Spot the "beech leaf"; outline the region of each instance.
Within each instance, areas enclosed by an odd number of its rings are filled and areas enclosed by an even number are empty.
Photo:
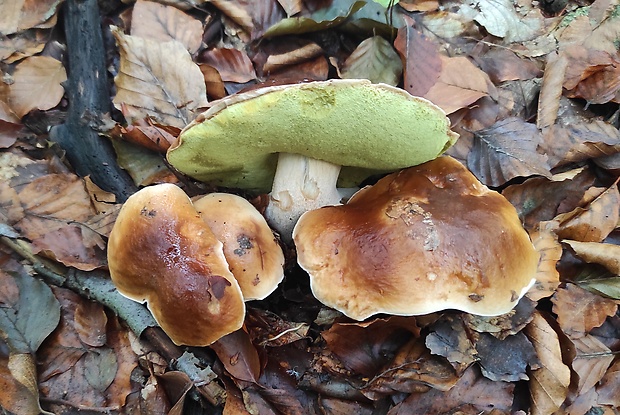
[[[222,81],[229,82],[246,83],[257,78],[253,65],[246,52],[235,49],[223,48],[212,48],[200,55],[201,63],[211,66],[216,69],[220,76]]]
[[[0,3],[3,12],[0,15],[0,33],[7,35],[35,27],[52,27],[55,23],[55,17],[57,10],[64,0],[5,0]]]
[[[13,75],[14,83],[10,86],[9,93],[9,100],[11,108],[17,116],[22,117],[34,109],[47,110],[57,105],[64,95],[64,89],[62,85],[67,79],[67,74],[61,62],[53,58],[45,56],[32,56],[24,60],[18,64]]]
[[[542,142],[542,137],[535,125],[528,123],[521,118],[512,117],[496,122],[493,126],[474,132],[474,146],[467,158],[467,166],[478,178],[482,182],[489,186],[499,186],[516,177],[539,175],[550,177],[549,167],[545,156],[537,152],[537,148]]]
[[[348,58],[345,62],[341,71],[341,77],[345,79],[368,79],[374,83],[384,83],[395,86],[398,84],[402,73],[402,64],[398,55],[390,43],[380,36],[373,36],[361,42]]]
[[[121,60],[119,73],[115,78],[117,93],[113,101],[119,110],[124,103],[124,113],[130,124],[150,116],[162,124],[182,128],[195,118],[201,107],[207,106],[205,82],[202,73],[182,44],[176,41],[161,43],[135,36],[125,35],[116,28],[113,32],[119,46]]]
[[[517,11],[512,0],[476,0],[467,2],[469,14],[492,35],[498,37],[503,38],[507,43],[520,42],[524,42],[532,39],[536,36],[543,25],[542,20],[542,16],[539,12],[529,13],[525,16]],[[527,7],[522,7],[522,9],[527,9]]]
[[[0,295],[0,334],[8,345],[12,353],[19,354],[35,353],[44,340],[58,325],[60,318],[60,307],[59,303],[48,286],[42,282],[22,272],[11,275],[0,270],[0,283],[3,287],[14,286],[14,292],[3,289]]]
[[[589,334],[577,339],[572,339],[576,349],[576,355],[572,363],[572,367],[579,379],[577,387],[579,396],[592,388],[602,379],[611,363],[614,359],[614,353],[594,336]]]
[[[526,368],[536,369],[540,367],[540,362],[531,343],[521,331],[515,335],[509,336],[502,340],[500,340],[491,335],[483,332],[475,346],[479,356],[479,362],[483,375],[489,379],[495,381],[501,381],[510,382],[529,379],[526,373]]]

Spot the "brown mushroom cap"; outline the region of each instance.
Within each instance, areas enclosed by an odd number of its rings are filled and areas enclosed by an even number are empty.
[[[162,184],[142,189],[130,197],[122,207],[110,236],[108,244],[108,262],[112,280],[120,293],[135,301],[146,302],[154,317],[175,344],[181,345],[202,346],[208,345],[241,327],[245,316],[245,306],[239,285],[230,271],[222,250],[222,244],[203,221],[187,196],[180,188],[170,184]]]
[[[211,193],[195,201],[193,205],[217,237],[223,244],[224,253],[231,271],[240,285],[245,301],[263,299],[273,292],[284,278],[284,254],[265,219],[252,204],[242,197],[231,194],[221,193]]]
[[[354,319],[361,320],[377,313],[404,315],[419,315],[447,309],[456,309],[479,315],[497,315],[509,312],[533,283],[539,257],[522,225],[514,208],[504,197],[483,185],[459,162],[449,157],[440,158],[387,176],[371,187],[365,188],[354,195],[346,205],[327,207],[305,213],[296,225],[293,235],[298,254],[298,262],[310,275],[312,291],[318,300]]]

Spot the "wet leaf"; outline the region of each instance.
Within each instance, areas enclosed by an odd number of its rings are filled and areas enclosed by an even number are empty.
[[[529,379],[526,373],[527,368],[536,369],[540,368],[540,362],[537,357],[534,348],[531,343],[522,332],[515,335],[509,336],[502,340],[500,340],[489,334],[482,333],[476,344],[476,350],[478,351],[479,363],[483,375],[491,380],[496,381],[512,382],[520,380],[527,380]]]
[[[248,333],[240,329],[218,340],[210,346],[216,353],[226,369],[233,377],[239,380],[256,383],[260,374],[261,367],[257,350],[250,340]]]
[[[390,43],[380,36],[373,36],[361,42],[358,46],[346,60],[341,70],[341,77],[344,79],[353,78],[368,79],[375,83],[385,83],[394,86],[398,84],[403,70],[401,61],[398,55]]]
[[[195,118],[201,107],[206,106],[206,89],[202,74],[183,45],[176,41],[161,43],[135,36],[125,35],[117,29],[113,32],[118,43],[121,58],[119,74],[115,78],[117,92],[113,102],[119,110],[123,104],[126,111],[125,115],[131,125],[135,120],[150,117],[162,124],[182,128]]]
[[[202,25],[200,21],[191,17],[178,9],[174,7],[161,4],[152,1],[138,0],[134,5],[132,13],[131,30],[131,35],[150,39],[162,43],[175,40],[183,44],[188,51],[193,54],[198,50],[202,42]]]
[[[566,398],[570,381],[570,368],[564,364],[561,347],[558,336],[553,328],[538,311],[534,316],[532,321],[525,329],[525,333],[534,347],[537,356],[541,363],[540,368],[527,371],[530,378],[530,394],[532,402],[532,415],[540,415],[553,413],[558,410]]]
[[[65,70],[61,62],[53,58],[45,56],[34,56],[26,59],[18,64],[13,75],[13,83],[9,89],[9,103],[12,110],[18,117],[22,117],[34,109],[47,110],[57,105],[60,101],[64,94],[64,89],[62,83],[66,81],[67,75]]]
[[[618,306],[615,301],[611,300],[589,292],[573,284],[567,284],[565,288],[559,288],[552,298],[553,306],[553,312],[558,316],[557,320],[564,333],[571,338],[578,338],[582,337],[595,327],[600,327],[608,316],[612,316],[616,313]]]
[[[514,384],[502,382],[493,382],[480,375],[479,370],[473,365],[463,375],[454,386],[446,392],[436,389],[423,393],[413,393],[389,411],[387,415],[434,414],[479,414],[494,410],[493,414],[510,414],[513,400]]]
[[[512,117],[497,122],[491,127],[475,132],[474,146],[467,159],[467,166],[483,183],[489,186],[499,186],[516,177],[526,177],[534,175],[539,175],[547,177],[551,176],[545,156],[537,152],[538,147],[542,142],[542,137],[535,125],[526,122],[520,118]]]
[[[404,89],[413,95],[420,96],[424,96],[438,80],[442,67],[442,61],[435,45],[426,37],[413,26],[408,21],[407,25],[399,30],[394,45],[396,49],[405,63],[404,69]]]

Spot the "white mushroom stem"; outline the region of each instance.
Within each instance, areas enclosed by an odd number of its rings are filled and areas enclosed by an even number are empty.
[[[266,220],[279,234],[286,243],[292,243],[292,231],[299,218],[304,212],[324,206],[340,204],[341,197],[336,186],[341,166],[295,154],[285,153],[280,153],[269,202],[265,212]]]

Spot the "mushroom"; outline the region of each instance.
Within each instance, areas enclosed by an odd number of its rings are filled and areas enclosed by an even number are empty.
[[[142,189],[129,197],[121,209],[108,241],[108,263],[112,281],[122,295],[139,302],[146,302],[155,319],[176,345],[204,346],[209,345],[226,335],[241,328],[245,315],[245,305],[239,285],[230,271],[223,252],[223,246],[200,216],[186,194],[177,186],[170,184],[161,184]]]
[[[268,87],[230,96],[216,102],[183,130],[176,142],[168,149],[167,160],[178,170],[199,180],[226,187],[241,188],[258,192],[271,192],[265,214],[270,225],[279,232],[285,242],[290,242],[292,229],[301,213],[321,206],[339,204],[342,198],[336,188],[337,180],[343,186],[356,185],[371,174],[388,172],[418,164],[435,158],[453,144],[458,135],[449,130],[449,121],[441,109],[423,98],[412,96],[402,89],[383,84],[373,84],[366,80],[330,80],[300,84]]]
[[[264,299],[275,290],[284,277],[284,254],[278,242],[274,236],[265,219],[252,204],[240,196],[224,193],[211,193],[193,202],[194,206],[205,222],[223,244],[224,253],[230,269],[241,288],[245,301]]]
[[[521,223],[514,207],[500,194],[487,188],[455,159],[445,156],[421,165],[390,174],[372,186],[361,189],[345,205],[326,207],[303,214],[294,229],[293,236],[300,266],[309,274],[313,294],[320,302],[360,321],[379,312],[400,315],[420,315],[447,309],[456,309],[483,316],[499,315],[510,311],[533,284],[539,257]]]

